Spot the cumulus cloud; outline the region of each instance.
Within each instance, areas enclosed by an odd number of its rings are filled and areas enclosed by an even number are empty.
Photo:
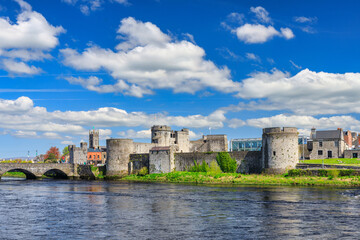
[[[124,94],[141,97],[145,94],[152,94],[154,89],[172,89],[174,93],[184,92],[193,94],[206,88],[211,88],[224,93],[234,93],[240,84],[230,79],[230,72],[226,67],[220,68],[216,66],[213,62],[205,59],[205,51],[200,47],[191,42],[185,40],[179,41],[172,40],[169,35],[165,34],[155,25],[149,22],[140,22],[131,17],[122,20],[118,30],[119,35],[123,41],[115,47],[119,51],[113,51],[109,49],[104,49],[97,46],[93,46],[86,49],[81,53],[73,49],[68,48],[61,50],[64,60],[64,64],[78,70],[89,71],[98,71],[102,69],[106,70],[116,80],[116,84],[108,84],[102,85],[100,79],[93,77],[88,79],[76,78],[68,78],[67,80],[74,84],[79,84],[90,90],[101,92],[120,92]]]
[[[240,90],[238,96],[245,99],[254,99],[250,103],[245,105],[233,106],[234,108],[259,110],[289,110],[297,114],[311,114],[309,115],[329,114],[360,113],[360,107],[358,103],[360,99],[358,92],[360,88],[360,73],[349,73],[341,74],[321,72],[315,72],[305,69],[293,76],[288,73],[274,69],[271,73],[263,72],[252,73],[251,77],[242,81]]]
[[[228,126],[231,128],[236,128],[241,127],[246,125],[246,122],[240,119],[233,118],[235,119],[230,119],[228,122]]]
[[[275,29],[270,18],[268,13],[265,8],[260,6],[256,7],[251,7],[250,11],[255,14],[254,24],[250,23],[243,24],[243,20],[240,26],[233,27],[228,24],[229,20],[229,15],[227,21],[221,23],[222,26],[236,35],[239,40],[244,42],[248,44],[255,44],[264,43],[276,37],[281,37],[287,39],[291,39],[295,37],[295,36],[291,29],[286,27],[279,30]]]
[[[20,61],[16,61],[8,59],[4,59],[2,63],[3,67],[3,69],[7,71],[8,72],[16,74],[27,74],[31,75],[39,73],[43,71],[41,69],[34,66],[29,66],[29,65],[25,63]]]
[[[13,132],[10,134],[16,137],[23,138],[35,138],[37,137],[37,133],[34,131],[19,131],[21,130]]]
[[[237,35],[238,39],[244,42],[249,44],[262,43],[266,42],[270,40],[276,36],[282,37],[286,39],[290,39],[294,37],[294,35],[291,29],[287,28],[282,28],[280,32],[276,30],[273,26],[266,26],[259,24],[246,24],[241,26],[231,31]]]
[[[136,139],[150,139],[151,137],[151,129],[136,131],[132,129],[128,129],[130,130],[118,132],[118,135],[125,138]],[[194,139],[198,139],[202,137],[202,133],[200,133],[198,134],[190,130],[189,131],[189,139],[194,140]]]
[[[305,129],[310,129],[314,127],[318,129],[336,129],[340,127],[345,129],[349,129],[355,131],[360,131],[360,121],[353,117],[345,115],[341,116],[336,116],[316,118],[312,116],[304,115],[290,115],[280,114],[275,116],[253,119],[249,119],[245,121],[247,125],[259,128],[272,127],[291,126],[301,128],[305,134]]]
[[[151,129],[145,130],[136,131],[132,129],[128,129],[130,130],[118,132],[118,135],[125,138],[138,139],[150,139],[151,137]]]
[[[75,136],[87,136],[89,128],[95,127],[100,130],[100,138],[105,139],[111,137],[112,131],[109,127],[144,127],[149,128],[153,125],[164,125],[193,128],[202,128],[204,127],[221,128],[226,120],[225,111],[218,110],[207,116],[200,115],[178,116],[172,116],[165,113],[149,114],[142,112],[130,112],[120,109],[107,107],[89,111],[57,111],[49,112],[45,107],[34,106],[33,101],[27,97],[22,97],[15,100],[8,100],[0,99],[0,125],[5,134],[10,134],[17,137],[45,138],[52,139],[68,140]],[[135,132],[129,131],[122,134],[136,138],[140,136],[146,137],[150,133],[146,131]],[[190,136],[197,136],[194,132]]]
[[[44,16],[37,12],[32,10],[32,7],[26,2],[22,0],[15,0],[20,5],[21,11],[18,16],[15,23],[11,22],[8,17],[0,17],[0,55],[1,67],[8,72],[18,74],[27,74],[31,75],[40,73],[42,69],[24,63],[32,60],[37,61],[50,58],[49,51],[57,46],[59,42],[57,36],[66,31],[60,26],[55,27],[48,23]]]

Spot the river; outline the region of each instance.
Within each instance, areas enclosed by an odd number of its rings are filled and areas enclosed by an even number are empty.
[[[43,180],[16,181],[10,178],[3,178],[0,182],[0,239],[165,239],[336,239],[341,238],[358,239],[360,235],[360,189],[321,188],[309,187],[280,187],[242,186],[237,187],[172,184],[111,182],[101,181]]]

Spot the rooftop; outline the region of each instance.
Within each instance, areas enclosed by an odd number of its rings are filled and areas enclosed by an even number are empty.
[[[315,137],[314,135],[313,138],[314,140],[319,139],[340,139],[342,131],[339,129],[337,130],[332,130],[316,131]]]

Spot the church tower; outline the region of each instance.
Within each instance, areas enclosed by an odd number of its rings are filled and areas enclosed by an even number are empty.
[[[99,147],[99,130],[96,130],[94,129],[89,131],[89,148],[96,149],[100,148]]]

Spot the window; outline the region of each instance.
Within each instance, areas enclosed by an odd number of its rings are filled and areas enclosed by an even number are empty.
[[[323,151],[322,150],[318,150],[318,155],[323,155]]]
[[[273,151],[273,156],[276,156],[276,151]]]
[[[319,141],[319,147],[322,147],[323,146],[323,142],[321,141]]]
[[[89,159],[91,159],[91,155],[89,155]]]
[[[335,147],[339,147],[339,142],[337,141],[335,141],[334,145],[335,143]]]
[[[358,158],[358,153],[353,153],[353,158]]]

